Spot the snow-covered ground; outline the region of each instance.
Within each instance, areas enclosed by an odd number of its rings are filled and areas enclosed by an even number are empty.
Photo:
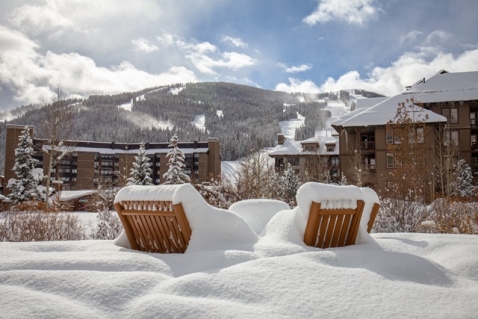
[[[295,138],[295,130],[300,127],[304,125],[305,119],[302,115],[298,114],[297,113],[297,118],[286,121],[283,121],[279,122],[281,129],[282,134],[285,136],[288,141],[293,141]]]
[[[239,160],[237,161],[221,161],[221,170],[223,178],[225,178],[231,182],[235,184],[237,181],[237,175],[241,166],[241,161]]]
[[[190,123],[195,126],[199,129],[205,131],[206,127],[205,126],[205,115],[203,114],[199,115],[195,115],[195,119]]]
[[[357,245],[323,250],[305,246],[302,240],[306,216],[299,208],[292,210],[286,209],[273,214],[272,209],[284,209],[274,201],[268,208],[266,200],[256,206],[249,202],[242,209],[249,207],[249,218],[253,212],[268,218],[257,218],[267,226],[258,228],[254,218],[246,220],[232,212],[207,207],[187,186],[173,199],[182,201],[192,228],[192,236],[187,253],[166,255],[140,252],[127,249],[122,235],[116,242],[95,240],[60,242],[0,243],[0,286],[3,294],[0,300],[0,317],[5,318],[278,318],[475,318],[478,311],[478,236],[439,234],[374,234],[370,236],[361,228],[362,237]]]

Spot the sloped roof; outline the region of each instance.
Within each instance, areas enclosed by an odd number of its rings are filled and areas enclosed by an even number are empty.
[[[301,141],[287,141],[282,145],[277,145],[276,148],[269,152],[269,156],[286,155],[312,155],[316,154],[323,155],[338,155],[339,152],[338,147],[335,147],[334,151],[328,153],[326,145],[334,144],[338,145],[338,136],[322,136],[320,135],[318,136]],[[319,143],[319,152],[302,151],[302,144],[309,144],[312,143]]]
[[[83,197],[89,195],[94,194],[98,192],[97,190],[79,190],[75,191],[60,191],[50,197],[52,199],[58,199],[58,195],[59,197],[59,201],[64,202],[62,201],[67,201]]]
[[[359,109],[347,114],[336,121],[332,122],[332,126],[341,126],[346,127],[363,126],[384,125],[395,118],[399,103],[405,102],[413,98],[416,102],[425,103],[456,101],[478,100],[478,71],[468,72],[449,73],[445,71],[441,71],[429,79],[421,80],[416,83],[409,89],[401,94],[389,98],[371,107],[363,109]],[[427,117],[426,123],[431,123],[446,122],[446,118],[429,110],[421,109],[419,112],[423,121]]]

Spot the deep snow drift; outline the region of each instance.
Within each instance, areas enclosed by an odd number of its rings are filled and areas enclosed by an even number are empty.
[[[3,294],[0,300],[1,318],[289,318],[475,318],[478,311],[478,236],[426,234],[367,234],[362,227],[360,241],[358,245],[324,250],[305,246],[302,240],[307,214],[301,210],[309,199],[315,199],[307,189],[298,195],[299,207],[291,210],[276,201],[248,201],[231,207],[239,214],[209,207],[186,186],[180,192],[173,188],[162,194],[183,202],[193,232],[189,248],[185,254],[164,255],[138,252],[125,248],[124,235],[116,241],[96,241],[16,243],[0,243],[0,286]]]

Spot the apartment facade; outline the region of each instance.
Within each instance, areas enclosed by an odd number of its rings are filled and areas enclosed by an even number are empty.
[[[422,135],[418,142],[424,145],[426,150],[433,150],[435,143],[439,141],[445,145],[455,145],[459,157],[465,160],[472,170],[474,182],[478,184],[478,127],[477,123],[478,109],[478,72],[449,73],[445,71],[441,71],[429,79],[423,79],[411,86],[403,93],[387,99],[369,108],[359,109],[347,114],[331,124],[339,134],[339,147],[341,170],[349,177],[352,173],[351,164],[357,156],[361,157],[361,163],[364,185],[374,185],[379,175],[386,175],[398,165],[390,146],[396,143],[390,128],[390,122],[396,118],[399,105],[403,103],[412,106],[410,116],[425,125],[413,134]]]
[[[301,141],[288,141],[283,134],[278,134],[278,146],[267,154],[274,159],[275,167],[276,171],[282,171],[286,169],[288,164],[292,167],[302,180],[306,178],[312,180],[323,181],[327,179],[334,182],[338,182],[341,176],[339,163],[338,134],[330,132],[323,135]]]
[[[68,155],[53,165],[52,174],[52,180],[61,183],[64,190],[75,190],[94,189],[101,185],[105,187],[121,187],[126,185],[126,181],[134,162],[140,146],[140,143],[127,143],[80,141],[65,141],[63,147],[68,148]],[[221,177],[221,162],[219,140],[215,138],[210,138],[204,142],[199,141],[178,143],[178,146],[185,155],[185,173],[190,176],[192,183],[199,183]],[[170,150],[169,143],[145,143],[146,154],[150,159],[151,167],[153,171],[152,179],[154,184],[160,184],[164,182],[163,174],[168,170],[167,154]],[[8,193],[6,187],[9,179],[15,177],[12,169],[15,162],[15,153],[21,132],[26,126],[7,124],[5,156],[4,193]],[[48,148],[48,140],[39,138],[33,138],[33,142],[36,152],[34,156],[38,161],[37,167],[44,169],[42,174],[47,175],[47,164],[49,160],[49,154],[43,151]],[[30,134],[34,137],[33,127],[29,126]]]

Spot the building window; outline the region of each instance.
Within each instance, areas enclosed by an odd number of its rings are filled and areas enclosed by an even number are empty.
[[[334,157],[336,156],[330,158],[331,160],[331,166],[339,166],[339,157]]]
[[[459,132],[455,130],[449,130],[444,132],[444,145],[446,146],[450,145],[457,146],[459,145]]]
[[[458,119],[458,109],[456,108],[446,108],[442,109],[442,115],[446,117],[449,123],[455,124],[459,122]]]
[[[327,152],[334,152],[335,150],[335,145],[326,145],[327,149]]]
[[[409,133],[409,144],[413,144],[417,143],[422,144],[424,143],[424,128],[410,128]]]
[[[470,115],[470,125],[472,126],[476,126],[476,112],[471,112]]]
[[[399,136],[394,134],[394,132],[393,128],[389,127],[387,127],[386,132],[386,143],[389,144],[401,144],[401,141]]]
[[[299,157],[289,157],[288,159],[288,163],[293,166],[298,166],[299,164]]]
[[[393,168],[400,167],[402,166],[402,162],[399,157],[396,153],[387,153],[386,164],[387,162],[387,168]]]

